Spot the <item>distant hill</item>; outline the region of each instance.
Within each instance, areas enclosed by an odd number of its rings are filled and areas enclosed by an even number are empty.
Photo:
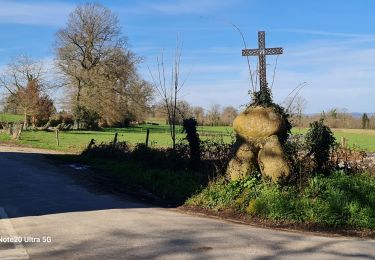
[[[355,118],[361,118],[363,114],[363,112],[349,112],[347,113]],[[304,115],[311,116],[319,115],[322,113],[308,113],[310,114],[306,114]],[[375,113],[368,113],[366,112],[369,117],[374,116],[375,116]]]

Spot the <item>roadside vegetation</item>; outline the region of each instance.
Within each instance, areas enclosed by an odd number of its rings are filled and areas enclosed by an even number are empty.
[[[94,145],[72,160],[75,162],[90,165],[100,176],[111,179],[114,186],[121,190],[151,193],[166,205],[177,206],[182,204],[184,209],[213,214],[228,214],[232,217],[239,217],[248,221],[260,220],[266,223],[303,226],[316,229],[351,230],[360,230],[371,233],[375,226],[375,189],[374,166],[370,163],[356,164],[361,153],[344,154],[346,148],[338,146],[329,128],[318,122],[307,131],[305,136],[291,139],[287,142],[290,163],[294,166],[293,173],[289,178],[276,183],[262,177],[258,171],[243,179],[231,182],[226,175],[226,167],[232,152],[232,145],[215,135],[205,140],[200,140],[200,161],[191,164],[192,157],[190,144],[187,138],[181,138],[174,151],[172,148],[150,147],[140,144],[135,146],[119,140],[113,140],[109,143]],[[299,157],[297,151],[305,151],[305,156]],[[181,137],[187,136],[186,131]]]
[[[229,182],[222,178],[213,181],[205,188],[187,200],[186,205],[195,208],[201,208],[217,212],[231,212],[245,215],[248,220],[253,217],[278,222],[300,223],[328,228],[375,229],[375,178],[366,173],[351,175],[341,171],[335,171],[329,176],[317,175],[309,179],[301,186],[275,184],[262,180],[257,179],[255,175],[242,180]]]

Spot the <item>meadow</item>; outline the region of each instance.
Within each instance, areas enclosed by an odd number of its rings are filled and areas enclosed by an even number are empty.
[[[99,131],[61,131],[59,136],[60,144],[58,147],[54,132],[28,130],[22,133],[21,138],[17,143],[23,145],[46,149],[50,149],[69,152],[80,152],[86,147],[93,138],[97,144],[112,141],[117,131],[119,142],[125,141],[131,144],[144,143],[146,139],[146,133],[148,128],[150,130],[149,141],[149,146],[164,147],[171,146],[172,142],[170,137],[168,125],[162,124],[146,124],[125,128],[106,128]],[[349,146],[359,148],[371,152],[375,152],[375,130],[353,129],[332,129],[338,142],[341,137],[345,137]],[[213,137],[222,138],[226,142],[231,142],[234,136],[232,128],[228,126],[198,126],[198,132],[202,140]],[[23,117],[19,115],[0,114],[0,121],[6,121],[11,122],[22,121]],[[8,135],[0,132],[0,142],[13,142]],[[304,134],[308,130],[305,128],[292,128],[292,134]],[[182,132],[181,127],[177,127],[177,141],[182,140],[185,136]]]
[[[149,146],[164,147],[171,146],[172,144],[171,138],[169,132],[168,126],[143,125],[126,128],[109,128],[98,131],[60,131],[59,138],[60,145],[58,146],[56,142],[55,132],[39,131],[28,130],[22,132],[21,139],[15,143],[38,148],[72,152],[79,152],[86,148],[93,138],[97,144],[111,142],[114,138],[116,131],[118,134],[117,140],[121,142],[125,141],[134,145],[138,143],[145,143],[147,129],[150,129],[149,142]],[[219,138],[223,138],[225,142],[230,142],[232,138],[232,130],[228,127],[199,127],[199,132],[202,140],[214,136]],[[11,141],[9,136],[3,133],[0,136],[0,142],[5,142],[9,143],[16,141]],[[177,132],[177,141],[182,140],[185,136],[179,126]]]
[[[0,122],[19,122],[24,120],[24,116],[22,115],[17,115],[2,113],[0,113]]]

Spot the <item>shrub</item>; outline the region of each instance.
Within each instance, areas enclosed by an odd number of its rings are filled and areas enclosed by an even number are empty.
[[[88,129],[95,130],[99,129],[99,121],[100,117],[98,113],[83,106],[76,106],[73,112],[75,119],[79,120],[80,126],[78,127]]]
[[[330,128],[323,123],[323,118],[319,121],[315,121],[310,124],[310,128],[307,133],[305,139],[308,150],[308,155],[313,156],[313,160],[315,163],[314,171],[319,172],[328,173],[329,171],[330,152],[336,145],[335,138]]]
[[[129,156],[130,150],[128,144],[125,142],[119,142],[103,143],[96,145],[95,142],[94,143],[90,143],[90,146],[85,149],[81,154],[81,155],[86,156],[96,157],[107,158],[125,158]]]
[[[197,132],[196,125],[197,127],[197,122],[194,118],[190,118],[188,119],[184,119],[183,122],[183,132],[186,133],[186,140],[188,141],[190,150],[190,167],[193,168],[197,168],[199,165],[200,160],[201,156],[200,151],[200,141],[199,136]]]

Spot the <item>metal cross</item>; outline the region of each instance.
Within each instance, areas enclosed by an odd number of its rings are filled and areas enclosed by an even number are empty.
[[[265,31],[259,31],[258,34],[258,49],[243,49],[242,52],[242,56],[258,56],[259,58],[259,70],[260,90],[262,91],[266,89],[267,88],[266,69],[266,55],[275,55],[282,54],[283,52],[283,48],[266,48],[265,45]]]

